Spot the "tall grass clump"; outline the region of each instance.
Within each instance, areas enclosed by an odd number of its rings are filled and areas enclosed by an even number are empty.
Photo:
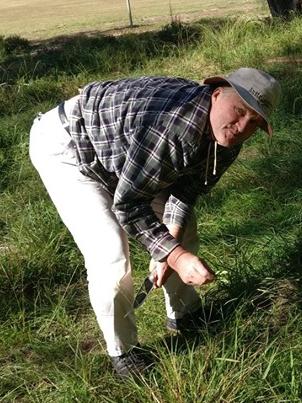
[[[297,402],[302,400],[301,257],[301,191],[302,43],[302,18],[295,18],[289,22],[253,19],[212,19],[186,24],[178,20],[158,31],[111,36],[81,34],[34,42],[18,37],[0,38],[0,306],[0,400],[4,402],[21,401],[72,402],[226,402]],[[38,112],[45,112],[62,100],[76,94],[80,87],[93,80],[110,80],[128,76],[157,75],[182,76],[199,81],[209,75],[224,74],[241,66],[259,67],[266,70],[280,80],[282,87],[282,101],[272,117],[274,132],[272,140],[260,132],[245,144],[239,158],[211,193],[201,198],[196,208],[200,241],[199,253],[217,273],[216,283],[200,289],[204,315],[203,325],[198,335],[185,337],[168,334],[165,329],[164,303],[160,289],[153,291],[146,302],[136,313],[142,347],[152,350],[157,367],[142,379],[120,382],[114,378],[101,336],[88,299],[86,275],[82,258],[70,235],[60,220],[28,158],[28,135],[32,121]],[[147,273],[148,254],[135,242],[130,241],[135,288]]]

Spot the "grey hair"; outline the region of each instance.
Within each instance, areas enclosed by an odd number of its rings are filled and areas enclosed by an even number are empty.
[[[227,94],[234,93],[238,95],[238,92],[231,86],[221,86],[217,88],[221,88],[223,93],[223,94]]]

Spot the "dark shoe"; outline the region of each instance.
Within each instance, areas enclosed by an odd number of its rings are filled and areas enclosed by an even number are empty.
[[[193,312],[185,314],[183,318],[177,319],[173,319],[167,318],[166,326],[168,330],[180,333],[186,334],[191,333],[195,333],[201,330],[204,326],[205,322],[203,309],[199,307],[199,309]]]
[[[115,357],[111,357],[112,362],[114,369],[116,373],[119,377],[126,378],[132,376],[138,376],[142,374],[151,368],[154,364],[150,357],[146,351],[140,347],[137,346],[132,348],[129,352],[123,354],[123,355]]]

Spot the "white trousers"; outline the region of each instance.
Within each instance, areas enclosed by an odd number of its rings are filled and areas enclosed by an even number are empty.
[[[30,135],[30,159],[37,170],[62,220],[71,233],[84,258],[88,282],[89,297],[99,325],[103,333],[109,355],[118,356],[129,350],[132,346],[137,344],[137,331],[134,312],[132,307],[134,294],[129,253],[129,248],[127,235],[121,227],[111,209],[112,205],[112,197],[103,189],[99,183],[80,173],[77,166],[73,141],[61,124],[57,107],[35,119]],[[173,273],[166,283],[164,288],[167,316],[172,319],[181,317],[186,313],[197,309],[200,302],[199,297],[193,287],[185,285],[179,278],[177,274]],[[198,246],[196,227],[196,221],[192,220],[185,232],[183,245],[188,249],[195,253]],[[167,196],[163,193],[155,198],[152,205],[156,214],[161,218],[163,213]],[[74,103],[75,97],[64,103],[67,117]]]

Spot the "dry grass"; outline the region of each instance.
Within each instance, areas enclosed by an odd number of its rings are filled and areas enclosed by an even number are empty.
[[[80,0],[22,0],[11,0],[7,2],[0,2],[0,35],[19,35],[31,39],[41,39],[63,34],[67,34],[82,31],[106,30],[128,26],[128,14],[125,0],[90,0],[84,2]],[[245,0],[240,2],[233,0],[189,0],[185,2],[180,0],[131,0],[134,25],[151,25],[156,24],[160,25],[170,22],[171,18],[180,18],[182,22],[210,16],[215,17],[243,14],[250,15],[269,15],[265,0]]]

